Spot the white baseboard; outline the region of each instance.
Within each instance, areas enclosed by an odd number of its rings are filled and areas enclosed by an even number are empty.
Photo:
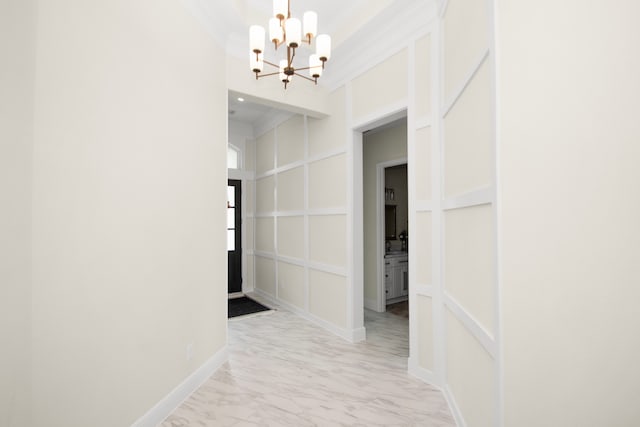
[[[348,341],[353,343],[361,341],[366,338],[366,331],[364,327],[352,329],[341,328],[331,323],[312,314],[293,305],[264,292],[257,288],[253,291],[262,298],[275,305],[279,305],[307,320],[340,337]]]
[[[413,376],[441,390],[453,416],[457,427],[467,427],[464,419],[451,390],[448,386],[442,384],[442,381],[431,371],[420,366],[419,365],[416,358],[408,357],[408,373]]]
[[[442,388],[443,393],[451,411],[455,421],[457,427],[468,427],[464,419],[451,390],[448,385],[447,385]]]
[[[199,368],[190,375],[179,385],[133,424],[131,427],[155,427],[163,421],[195,391],[223,364],[228,360],[228,356],[227,347],[225,346],[215,354]]]
[[[436,387],[441,388],[441,384],[436,375],[431,371],[420,366],[416,358],[408,357],[408,373],[413,376],[427,383]]]
[[[366,330],[364,326],[360,328],[351,329],[351,337],[350,341],[354,343],[366,340]]]
[[[374,298],[364,298],[364,307],[370,310],[378,312],[382,312],[378,306],[377,300]]]

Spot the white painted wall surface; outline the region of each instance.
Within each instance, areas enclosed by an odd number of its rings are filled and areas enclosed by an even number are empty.
[[[407,50],[403,49],[393,55],[383,60],[360,75],[352,79],[352,114],[355,119],[365,118],[382,111],[390,105],[403,101],[407,95]]]
[[[129,426],[225,346],[226,336],[226,136],[226,89],[220,67],[222,53],[180,3],[167,0],[131,2],[120,0],[99,3],[71,0],[39,3],[37,27],[37,52],[33,219],[33,420],[35,426]],[[192,359],[187,361],[188,344],[193,344]]]
[[[500,214],[504,331],[505,426],[634,426],[640,419],[640,368],[637,361],[640,348],[638,305],[640,298],[640,201],[638,160],[640,156],[640,57],[638,53],[640,4],[634,1],[602,2],[564,1],[515,2],[498,0],[497,4],[499,64],[499,141],[501,208]]]
[[[31,304],[31,204],[33,132],[33,103],[35,63],[35,1],[12,0],[0,2],[0,338],[0,425],[8,427],[30,426],[30,370]]]

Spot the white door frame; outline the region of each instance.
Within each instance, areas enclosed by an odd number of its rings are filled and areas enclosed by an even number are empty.
[[[379,163],[376,166],[376,205],[377,209],[376,220],[376,225],[377,235],[376,243],[377,248],[376,253],[377,287],[376,311],[381,312],[386,312],[386,298],[384,282],[385,270],[384,258],[385,252],[385,209],[386,201],[383,195],[386,186],[385,179],[385,168],[407,164],[407,157],[402,158],[396,159]]]
[[[363,133],[407,116],[407,104],[405,100],[361,121],[353,121],[349,127],[350,139],[349,153],[351,174],[349,175],[350,203],[349,237],[350,277],[351,285],[349,289],[350,326],[359,332],[353,341],[365,340],[366,333],[364,327],[364,288],[363,284],[364,262],[363,209]]]

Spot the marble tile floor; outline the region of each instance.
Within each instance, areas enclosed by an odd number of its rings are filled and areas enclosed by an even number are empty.
[[[229,361],[224,365],[162,423],[160,427],[268,426],[455,426],[447,404],[439,390],[407,374],[408,338],[408,319],[388,313],[376,313],[365,309],[366,341],[354,344],[349,343],[306,320],[282,309],[267,314],[239,319],[229,323]]]

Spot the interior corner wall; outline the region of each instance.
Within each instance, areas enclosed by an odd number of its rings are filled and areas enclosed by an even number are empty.
[[[329,95],[329,103],[333,114],[322,120],[300,115],[293,116],[256,138],[256,179],[255,266],[256,290],[347,339],[351,339],[352,334],[348,320],[347,193],[346,131],[344,117],[345,93],[341,87]]]
[[[226,203],[227,93],[219,62],[225,56],[181,3],[168,0],[89,2],[78,0],[39,2],[37,29],[33,181],[33,425],[38,426],[130,426],[203,365],[224,351],[226,340]]]
[[[30,375],[31,307],[31,218],[34,80],[35,66],[35,2],[27,0],[11,0],[0,3],[0,96],[0,336],[2,340],[0,355],[0,425],[8,427],[27,427],[31,425]]]
[[[638,160],[640,156],[640,85],[640,56],[638,52],[640,3],[630,0],[611,3],[567,1],[514,2],[497,0],[499,67],[499,170],[501,194],[501,277],[503,292],[505,426],[633,426],[640,420],[640,369],[636,358],[640,351],[638,308],[640,297],[640,201]]]
[[[407,131],[406,122],[402,122],[400,125],[388,128],[381,131],[363,135],[363,218],[364,240],[364,303],[366,308],[375,309],[377,305],[378,264],[376,258],[378,253],[377,248],[378,243],[377,218],[378,209],[377,202],[377,164],[407,157]]]

